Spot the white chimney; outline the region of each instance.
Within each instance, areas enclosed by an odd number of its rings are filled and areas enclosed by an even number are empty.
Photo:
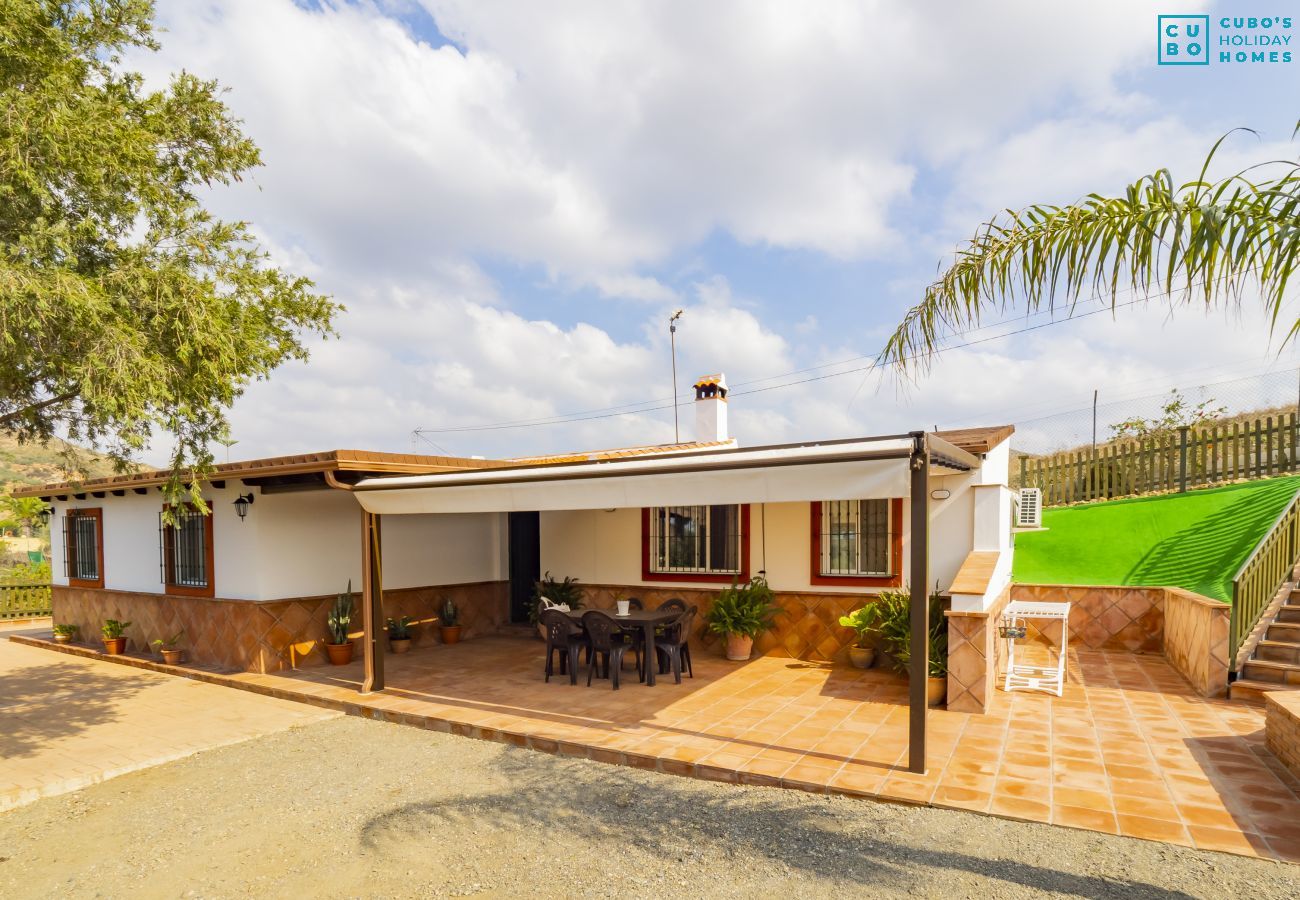
[[[695,381],[696,440],[702,442],[729,441],[727,415],[727,397],[728,391],[724,375],[720,373],[700,377]]]

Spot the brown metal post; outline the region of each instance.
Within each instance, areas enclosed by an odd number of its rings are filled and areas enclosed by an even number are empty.
[[[363,646],[364,679],[360,693],[365,694],[385,690],[384,655],[381,641],[384,622],[382,592],[382,546],[380,516],[362,510],[362,532]]]
[[[927,699],[927,679],[929,668],[929,567],[929,479],[929,450],[925,432],[913,432],[914,449],[910,461],[911,472],[910,487],[910,614],[909,727],[909,771],[924,775],[927,767],[926,734],[928,706]]]

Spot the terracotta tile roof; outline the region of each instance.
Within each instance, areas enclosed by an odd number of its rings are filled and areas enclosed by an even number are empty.
[[[938,437],[969,453],[981,454],[986,453],[1010,437],[1015,431],[1014,425],[1001,425],[932,432]]]
[[[642,446],[591,451],[583,451],[555,455],[513,458],[507,461],[510,465],[528,464],[543,465],[568,463],[695,451],[735,446],[735,439],[726,441],[694,442]]]
[[[719,373],[702,376],[696,379],[693,386],[698,387],[703,385],[724,384],[723,375]]]
[[[333,471],[364,472],[378,474],[425,474],[463,469],[502,467],[506,462],[492,460],[340,449],[335,450],[216,464],[208,480],[278,476]],[[91,479],[81,483],[65,482],[20,488],[14,491],[15,496],[26,497],[144,487],[164,484],[171,474],[166,470],[148,469],[134,473]]]

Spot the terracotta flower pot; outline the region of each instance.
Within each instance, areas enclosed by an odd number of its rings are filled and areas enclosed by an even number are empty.
[[[391,649],[394,654],[403,654],[409,652],[411,645],[411,638],[404,638],[402,639],[390,639],[390,645]]]
[[[453,626],[444,626],[440,626],[441,639],[444,644],[454,644],[459,642],[461,635],[462,626],[457,625]]]
[[[849,654],[850,660],[853,666],[860,669],[866,669],[871,668],[875,661],[877,651],[873,648],[865,648],[854,646],[849,648]]]
[[[939,706],[943,704],[946,697],[947,680],[946,676],[939,676],[927,678],[927,700],[928,706],[933,707]]]
[[[161,649],[160,651],[164,663],[168,665],[181,665],[184,651],[180,649]]]
[[[334,665],[348,665],[352,660],[354,649],[354,645],[351,640],[341,644],[334,644],[326,643],[326,649],[330,663]]]
[[[726,659],[736,661],[744,661],[750,658],[753,645],[753,638],[745,635],[727,634],[725,647]]]
[[[54,634],[53,637],[54,642],[62,644],[66,644],[71,642],[72,636],[69,634]]]
[[[121,637],[117,638],[103,638],[104,652],[109,655],[120,655],[125,652],[126,642],[126,637]]]

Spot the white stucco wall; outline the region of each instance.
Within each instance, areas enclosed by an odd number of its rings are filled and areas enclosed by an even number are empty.
[[[361,587],[361,510],[353,497],[343,491],[323,490],[264,495],[235,481],[223,489],[206,488],[203,494],[213,511],[214,580],[216,597],[231,599],[270,600],[338,593],[352,580],[355,590]],[[386,517],[383,523],[385,587],[396,588],[504,579],[503,516],[496,514],[459,515]],[[69,508],[102,508],[105,589],[163,593],[159,563],[158,515],[162,507],[162,495],[153,487],[147,493],[54,502],[56,518],[51,523],[51,552],[55,584],[67,584],[63,569],[62,520]],[[233,502],[237,495],[251,491],[256,497],[245,521],[238,518]]]
[[[621,508],[610,511],[594,510],[543,512],[540,517],[542,569],[557,577],[570,575],[590,584],[662,585],[666,583],[641,579],[641,509]],[[983,494],[1004,496],[1009,455],[1005,443],[991,451],[982,467],[972,472],[931,478],[931,490],[947,489],[951,495],[945,500],[929,500],[931,520],[931,582],[946,590],[975,544],[977,531],[984,540],[997,541],[1005,554],[1007,572],[1010,567],[1010,511],[984,499]],[[751,504],[750,539],[751,574],[765,568],[770,585],[780,591],[864,593],[874,589],[853,586],[840,587],[811,584],[810,510],[807,502]],[[906,581],[910,547],[910,503],[903,502],[903,568]],[[699,584],[716,588],[716,582]]]

